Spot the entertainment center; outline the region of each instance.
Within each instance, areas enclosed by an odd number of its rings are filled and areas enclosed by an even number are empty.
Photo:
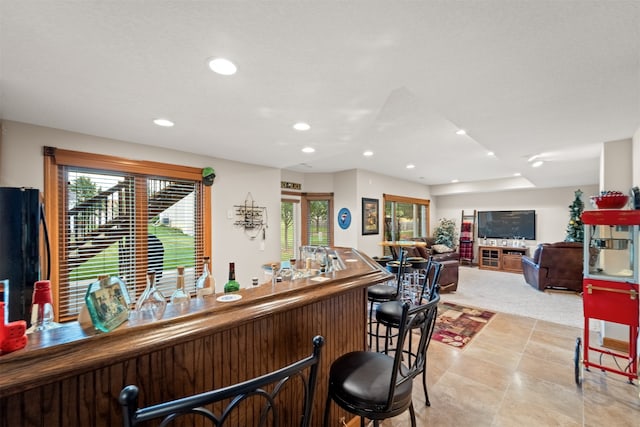
[[[479,269],[483,269],[518,273],[522,273],[522,256],[527,254],[527,247],[497,246],[479,246],[479,260],[478,265]]]

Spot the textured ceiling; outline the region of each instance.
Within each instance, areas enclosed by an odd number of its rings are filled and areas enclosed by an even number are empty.
[[[216,157],[304,172],[331,172],[359,168],[430,185],[451,191],[477,191],[483,188],[544,187],[597,184],[601,143],[631,137],[640,124],[640,2],[636,1],[365,1],[242,1],[30,1],[0,0],[0,118],[139,143],[173,148]],[[207,58],[225,56],[238,64],[238,74],[228,77],[216,75],[207,68]],[[151,124],[155,117],[169,118],[177,124],[168,130]],[[546,164],[534,170],[526,159],[541,152]],[[297,120],[311,123],[311,131],[301,133],[291,128]],[[317,150],[312,155],[300,152],[308,144]],[[362,157],[363,150],[373,150],[372,158]],[[461,127],[469,133],[463,137],[454,133]]]

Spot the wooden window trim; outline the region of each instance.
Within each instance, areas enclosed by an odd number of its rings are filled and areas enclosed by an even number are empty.
[[[334,202],[333,197],[333,192],[327,193],[300,193],[301,197],[301,240],[302,245],[309,245],[308,236],[308,202],[316,200],[329,200],[328,215],[327,220],[331,231],[329,234],[329,246],[333,246],[334,240],[333,215],[333,206]]]
[[[383,218],[385,213],[386,202],[407,203],[425,206],[427,211],[425,228],[428,235],[430,228],[431,213],[430,210],[430,200],[404,196],[392,195],[383,193],[383,208],[382,206]],[[382,239],[384,242],[384,237],[386,234],[386,221],[383,220],[382,231]]]
[[[405,203],[409,203],[423,205],[429,207],[430,203],[430,199],[422,199],[410,197],[400,196],[395,195],[383,194],[383,201],[385,202],[389,201],[392,202]]]
[[[63,243],[58,240],[60,225],[58,221],[61,205],[66,194],[60,195],[59,175],[61,171],[61,166],[82,167],[137,174],[142,174],[146,176],[155,175],[171,178],[190,180],[202,183],[202,176],[201,169],[197,168],[150,161],[128,159],[120,157],[60,149],[53,147],[43,146],[44,194],[45,218],[47,222],[51,257],[49,268],[52,287],[54,310],[56,314],[60,313],[59,298],[59,277],[60,261],[58,257]],[[203,253],[212,257],[211,246],[211,187],[202,185],[202,204],[198,206],[199,214],[203,221],[203,242],[197,241],[196,245],[202,245]],[[141,245],[137,247],[137,255],[145,260],[147,255],[144,249],[146,238],[139,234]],[[136,281],[143,284],[146,280],[146,271],[136,271]],[[146,191],[135,192],[139,197],[146,198]],[[146,230],[137,229],[136,233],[146,233]],[[143,203],[147,201],[138,199],[135,203]],[[136,224],[141,218],[136,218]]]

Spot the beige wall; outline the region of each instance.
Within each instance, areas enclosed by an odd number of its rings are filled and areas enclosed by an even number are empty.
[[[537,213],[537,241],[563,241],[575,188],[533,189],[461,194],[432,197],[428,186],[402,180],[362,170],[354,170],[333,174],[306,174],[229,161],[214,157],[216,147],[212,146],[211,157],[193,154],[14,122],[4,122],[0,145],[0,186],[23,186],[43,189],[42,146],[46,145],[75,150],[138,159],[180,164],[196,167],[213,166],[217,175],[212,194],[213,231],[211,236],[213,251],[213,272],[219,289],[226,280],[228,262],[236,262],[237,277],[243,285],[249,284],[251,276],[261,275],[260,265],[279,258],[280,181],[300,182],[306,192],[334,192],[334,211],[335,243],[342,246],[355,247],[371,255],[381,255],[380,243],[383,234],[362,236],[361,231],[361,199],[365,197],[379,199],[381,214],[383,210],[382,199],[383,193],[431,200],[431,229],[441,217],[453,218],[459,223],[462,210],[486,210],[535,209]],[[257,203],[268,208],[268,224],[265,241],[249,239],[228,217],[233,211],[233,205],[242,203],[249,191]],[[336,220],[337,212],[346,206],[352,213],[352,225],[346,230],[338,229]],[[588,196],[598,192],[597,186],[583,186],[585,206],[589,207]],[[634,145],[640,144],[637,137]]]
[[[576,188],[572,187],[514,190],[498,192],[465,194],[461,195],[441,196],[436,197],[438,208],[436,221],[440,218],[447,218],[454,219],[459,226],[463,208],[467,213],[474,210],[523,210],[534,209],[536,213],[536,240],[525,242],[531,248],[542,242],[555,242],[564,240],[569,219],[569,207],[575,199],[575,190],[580,189],[584,193],[582,199],[585,205],[585,209],[591,209],[589,196],[597,193],[599,188],[595,185],[587,185]]]
[[[229,262],[235,262],[237,278],[243,286],[250,284],[250,278],[254,276],[262,277],[260,267],[263,263],[279,259],[280,170],[224,160],[212,157],[153,147],[14,122],[4,122],[2,127],[3,137],[0,155],[0,186],[13,186],[43,189],[43,167],[42,146],[48,146],[135,159],[156,161],[195,167],[213,166],[216,171],[216,179],[212,189],[212,268],[217,288],[220,292],[227,279]],[[234,219],[227,216],[233,212],[233,205],[242,203],[250,191],[257,204],[268,207],[268,226],[264,242],[260,239],[252,240],[240,229],[233,225]]]

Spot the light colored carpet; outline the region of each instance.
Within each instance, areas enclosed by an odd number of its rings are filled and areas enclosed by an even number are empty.
[[[543,292],[537,290],[526,283],[522,274],[511,273],[486,270],[481,270],[476,267],[460,266],[458,287],[456,292],[440,295],[443,301],[501,312],[519,315],[580,328],[584,327],[582,297],[574,292],[548,290]],[[599,330],[599,321],[590,320],[590,330]]]

